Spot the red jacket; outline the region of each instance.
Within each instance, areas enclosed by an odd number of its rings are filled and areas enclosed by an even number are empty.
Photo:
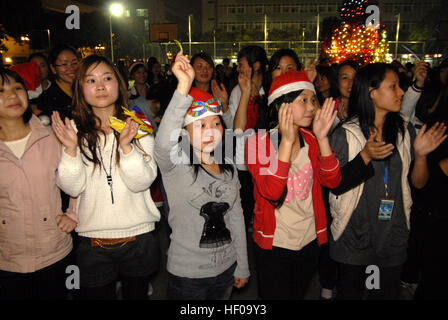
[[[287,184],[289,170],[292,163],[278,160],[276,152],[268,133],[259,133],[248,138],[245,147],[245,158],[247,166],[252,175],[254,183],[254,196],[255,200],[253,232],[253,239],[262,249],[272,249],[272,247],[276,225],[275,212],[275,206],[269,201],[275,201],[280,198]],[[325,186],[329,188],[334,188],[338,186],[341,180],[340,167],[339,163],[334,152],[331,156],[325,157],[321,157],[319,147],[316,139],[311,131],[306,129],[301,128],[300,130],[304,139],[309,146],[309,151],[308,155],[311,161],[314,173],[314,181],[312,189],[313,204],[317,238],[320,244],[325,244],[328,240],[326,229],[327,229],[327,224],[324,204],[322,194],[321,185]]]

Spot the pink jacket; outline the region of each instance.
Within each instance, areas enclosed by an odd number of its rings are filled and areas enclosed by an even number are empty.
[[[18,159],[4,143],[0,140],[0,270],[13,272],[26,273],[33,272],[53,264],[65,257],[72,249],[72,239],[70,235],[60,231],[56,224],[55,217],[61,213],[61,205],[60,192],[56,184],[56,172],[61,156],[61,146],[49,127],[44,127],[34,115],[29,122],[32,131],[22,158]]]

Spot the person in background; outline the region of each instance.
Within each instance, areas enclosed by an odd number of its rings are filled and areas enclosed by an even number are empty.
[[[244,132],[247,128],[252,128],[256,125],[258,118],[258,107],[259,103],[255,103],[256,100],[260,100],[265,93],[263,84],[266,80],[266,66],[268,62],[265,50],[258,46],[247,46],[238,53],[238,84],[232,91],[229,101],[229,111],[230,115],[227,119],[226,126],[234,129],[235,133],[240,134]],[[237,138],[237,142],[235,154],[235,161],[238,171],[238,175],[241,186],[240,195],[242,202],[246,228],[249,232],[252,230],[252,223],[255,200],[253,194],[253,184],[252,177],[245,164],[244,157],[244,146],[245,140]]]
[[[415,241],[419,251],[419,259],[421,270],[421,278],[419,282],[415,296],[416,299],[433,300],[444,300],[448,299],[448,293],[446,289],[448,286],[448,279],[446,272],[448,265],[448,260],[446,247],[448,242],[445,235],[448,225],[448,212],[446,206],[446,187],[448,184],[448,140],[445,140],[436,150],[428,155],[429,180],[423,188],[419,190],[421,199],[421,215],[424,217],[419,221],[419,232]],[[445,88],[444,92],[437,108],[438,112],[432,114],[427,124],[429,126],[437,122],[448,124],[448,88]]]
[[[350,95],[354,79],[359,67],[358,63],[352,60],[347,60],[337,65],[337,74],[338,88],[341,96],[335,100],[335,108],[338,112],[337,117],[332,127],[331,133],[339,123],[347,118],[348,112],[348,107]]]
[[[415,115],[422,123],[426,123],[430,119],[431,115],[437,112],[438,107],[446,107],[439,104],[441,100],[443,93],[445,89],[448,85],[448,57],[438,66],[432,69],[428,69],[428,75],[426,80],[420,97],[418,101],[416,106]]]
[[[80,59],[76,50],[69,46],[62,44],[54,47],[51,51],[49,56],[50,68],[55,78],[54,84],[41,94],[37,102],[37,108],[43,112],[39,116],[45,124],[50,124],[51,120],[50,117],[53,111],[58,111],[62,118],[72,119],[72,84],[75,78]]]
[[[134,81],[134,85],[130,88],[128,92],[128,96],[129,100],[134,100],[141,96],[145,98],[150,87],[147,82],[148,76],[148,72],[145,65],[142,61],[134,61],[129,67],[129,78]]]
[[[195,78],[193,86],[203,91],[207,92],[212,93],[212,87],[211,82],[214,75],[214,63],[212,59],[206,52],[201,52],[194,55],[191,59],[191,64],[195,71]]]
[[[275,52],[271,57],[269,61],[268,68],[267,79],[267,90],[269,90],[272,82],[276,77],[290,70],[296,70],[300,71],[302,68],[302,66],[297,55],[294,50],[288,49],[280,49]]]
[[[316,65],[317,76],[314,82],[317,94],[317,97],[320,104],[323,104],[324,100],[331,97],[335,99],[341,96],[340,95],[338,88],[337,76],[336,75],[333,68],[329,66]]]
[[[56,184],[56,174],[61,153],[61,146],[49,127],[44,126],[32,112],[23,80],[13,71],[1,68],[0,73],[0,238],[0,300],[58,300],[67,298],[66,277],[66,267],[71,264],[72,239],[69,232],[76,226],[77,222],[62,212],[60,192]]]
[[[150,87],[156,85],[163,85],[164,81],[164,79],[163,75],[161,71],[161,66],[158,60],[154,57],[150,57],[147,63],[148,77],[147,81]]]
[[[42,53],[34,53],[29,56],[28,61],[35,61],[38,65],[40,72],[40,78],[43,92],[44,91],[45,91],[50,87],[52,83],[50,77],[50,69],[48,60],[46,56]]]

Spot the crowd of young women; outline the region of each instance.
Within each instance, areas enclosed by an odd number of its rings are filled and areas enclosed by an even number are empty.
[[[146,299],[151,276],[160,266],[160,253],[156,225],[163,212],[171,229],[167,266],[167,299],[229,299],[233,287],[243,288],[250,279],[247,238],[252,240],[259,299],[304,299],[312,276],[319,271],[323,299],[397,299],[404,265],[406,261],[412,214],[417,204],[427,217],[419,242],[420,263],[419,296],[425,298],[446,298],[446,258],[443,233],[448,217],[443,198],[448,172],[446,129],[448,98],[445,64],[434,74],[424,62],[417,65],[415,82],[404,92],[400,86],[398,72],[392,64],[374,63],[360,67],[355,61],[346,61],[336,66],[318,65],[316,60],[303,67],[294,51],[285,49],[275,52],[269,60],[264,50],[257,46],[244,47],[238,54],[237,85],[232,88],[215,76],[214,62],[207,53],[199,53],[189,59],[180,51],[169,69],[176,81],[162,78],[158,61],[132,63],[128,72],[134,86],[129,88],[118,68],[106,58],[94,55],[80,59],[75,49],[60,45],[52,51],[48,64],[44,55],[35,55],[29,60],[39,66],[44,92],[35,105],[29,102],[24,76],[6,68],[0,72],[0,299],[62,299],[66,297],[66,266],[73,264],[80,268],[81,299],[115,299],[117,280],[122,284],[123,299]],[[142,134],[139,124],[125,114],[126,109],[137,104],[158,129],[156,134]],[[366,269],[374,264],[381,273],[379,289],[369,290],[365,287]],[[437,81],[437,99],[427,103],[426,84]],[[110,126],[113,117],[126,123],[120,133]],[[155,184],[160,185],[164,195],[162,207],[153,190]],[[48,79],[48,66],[55,76],[54,81]]]

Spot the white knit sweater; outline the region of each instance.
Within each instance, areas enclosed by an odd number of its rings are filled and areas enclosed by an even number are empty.
[[[154,147],[154,136],[148,135],[139,139],[141,146],[149,156],[145,156],[135,145],[129,154],[125,155],[119,147],[120,165],[116,165],[114,150],[117,146],[117,140],[112,151],[114,136],[111,132],[107,137],[104,147],[104,136],[100,138],[101,153],[105,169],[109,174],[111,152],[113,152],[112,159],[112,172],[114,204],[112,204],[111,193],[107,180],[106,174],[102,166],[97,166],[94,171],[94,164],[82,156],[78,147],[76,157],[71,157],[62,150],[62,157],[58,168],[57,181],[58,186],[66,193],[73,197],[78,197],[76,205],[76,212],[78,216],[78,225],[76,229],[79,235],[92,238],[120,238],[134,236],[154,230],[154,223],[160,219],[160,214],[151,197],[149,188],[157,175],[157,166],[152,156]]]

